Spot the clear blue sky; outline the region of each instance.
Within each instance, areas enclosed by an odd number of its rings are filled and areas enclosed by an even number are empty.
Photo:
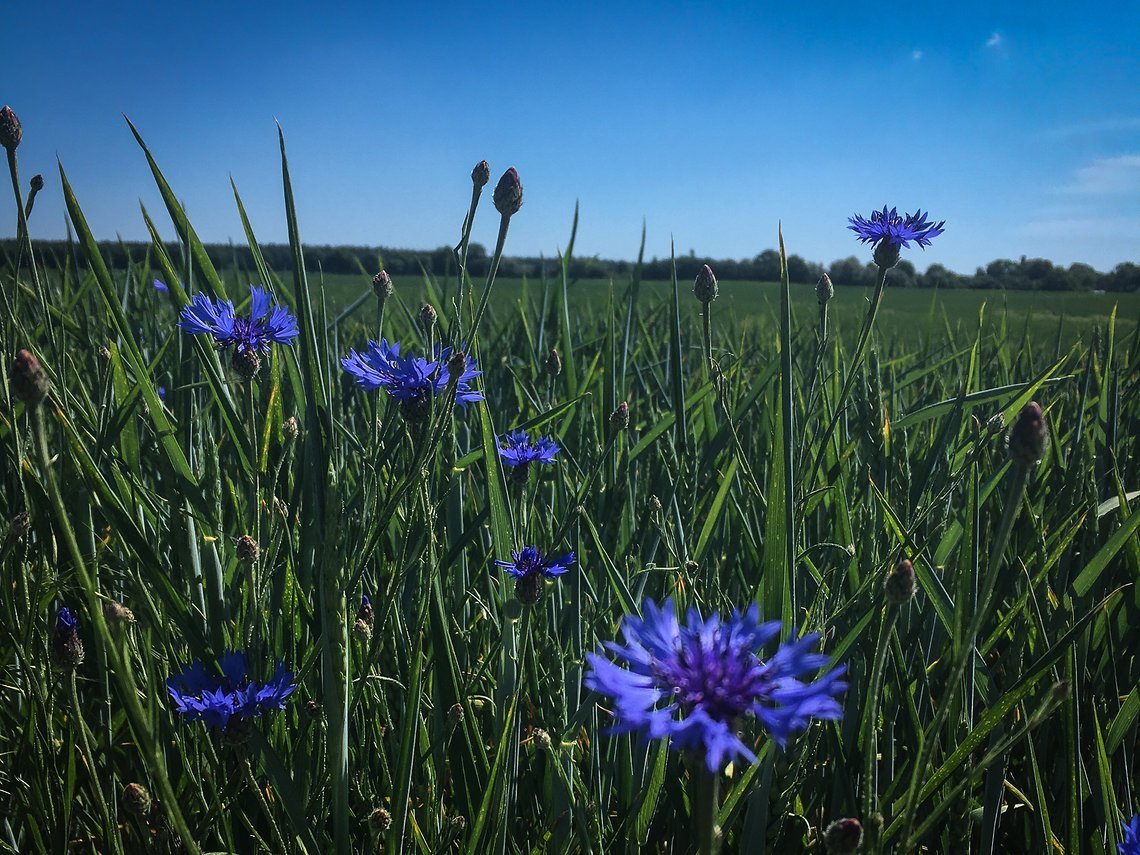
[[[428,248],[455,242],[469,196],[471,166],[486,157],[496,177],[514,164],[524,183],[525,204],[512,223],[508,253],[552,255],[566,244],[575,200],[582,204],[577,254],[632,259],[646,219],[648,256],[667,256],[671,235],[680,253],[742,258],[774,246],[781,219],[789,251],[822,263],[854,253],[869,256],[845,229],[847,215],[887,205],[928,209],[948,227],[930,250],[909,253],[920,269],[935,261],[966,273],[996,257],[1040,256],[1059,262],[1088,261],[1103,270],[1140,255],[1140,3],[1002,3],[884,4],[846,3],[636,4],[617,1],[586,9],[573,4],[330,3],[239,4],[217,3],[10,3],[5,10],[0,102],[12,104],[25,126],[20,156],[23,179],[41,171],[49,182],[32,217],[35,237],[61,237],[65,228],[54,161],[58,155],[98,237],[145,238],[139,201],[159,217],[162,203],[121,114],[137,124],[206,241],[243,240],[228,181],[233,176],[262,242],[286,240],[274,119],[285,131],[305,241]],[[493,245],[497,218],[491,210],[476,223],[475,239]],[[0,234],[13,235],[16,218],[9,202],[0,206]]]

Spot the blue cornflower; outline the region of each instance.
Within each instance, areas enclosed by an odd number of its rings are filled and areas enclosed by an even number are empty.
[[[566,573],[571,565],[575,563],[575,555],[572,551],[559,557],[547,556],[533,546],[526,546],[520,551],[512,551],[512,561],[496,560],[495,564],[503,568],[516,579],[515,590],[519,601],[525,604],[532,604],[538,601],[541,594],[544,578],[556,578]]]
[[[296,689],[294,675],[278,663],[273,675],[268,681],[260,682],[249,679],[247,657],[243,652],[228,651],[219,658],[220,673],[210,670],[200,661],[195,661],[167,681],[168,691],[174,703],[174,708],[189,721],[205,721],[210,728],[224,729],[235,735],[247,720],[275,710],[284,709],[285,701]]]
[[[922,247],[930,246],[932,238],[944,233],[945,220],[937,223],[927,222],[928,213],[920,211],[900,217],[895,208],[888,210],[885,205],[882,211],[873,211],[869,220],[858,214],[849,218],[849,229],[855,231],[860,242],[877,244],[884,241],[898,247],[909,248],[912,240]]]
[[[524,430],[518,429],[500,437],[499,456],[505,464],[513,468],[526,468],[532,461],[550,465],[555,462],[555,457],[561,449],[555,440],[548,436],[540,436],[533,443]]]
[[[390,396],[398,401],[406,417],[411,421],[421,422],[430,411],[431,398],[444,392],[450,383],[455,380],[455,399],[462,407],[471,402],[483,400],[482,392],[471,387],[471,382],[482,373],[476,367],[476,361],[459,352],[454,353],[450,347],[436,348],[435,359],[429,360],[409,354],[401,355],[401,345],[381,339],[379,343],[370,340],[363,354],[353,349],[340,361],[346,372],[353,377],[357,385],[367,390],[383,388]]]
[[[615,733],[643,731],[647,738],[670,738],[673,747],[701,752],[710,771],[715,773],[738,755],[753,763],[756,756],[735,733],[741,721],[748,713],[756,717],[770,737],[783,749],[794,732],[805,729],[811,718],[838,720],[843,712],[838,697],[846,690],[844,665],[836,666],[808,683],[798,678],[818,671],[828,663],[828,656],[809,652],[819,639],[815,633],[785,641],[770,660],[760,660],[758,651],[778,636],[782,627],[779,620],[760,624],[755,603],[743,614],[736,610],[726,622],[715,613],[705,621],[694,607],[688,610],[684,624],[679,623],[670,599],[659,608],[652,600],[645,600],[643,617],[627,615],[621,624],[625,643],[606,642],[605,647],[627,665],[623,668],[601,655],[589,654],[585,686],[614,699]]]
[[[1129,822],[1123,824],[1123,830],[1124,838],[1122,842],[1117,845],[1118,855],[1140,855],[1140,813],[1133,816]]]
[[[251,284],[251,317],[236,317],[232,301],[217,300],[200,293],[195,295],[190,303],[182,308],[178,326],[187,333],[212,335],[220,348],[234,347],[233,365],[243,377],[252,378],[260,368],[260,355],[269,352],[272,343],[289,344],[299,333],[296,319],[285,306],[272,306],[269,291]]]
[[[78,633],[78,620],[69,608],[62,607],[57,611],[55,629],[52,637],[50,653],[53,661],[58,667],[66,669],[73,669],[84,661],[84,648]]]
[[[158,279],[154,279],[152,284],[154,289],[156,292],[165,294],[169,292],[169,286],[165,283]]]

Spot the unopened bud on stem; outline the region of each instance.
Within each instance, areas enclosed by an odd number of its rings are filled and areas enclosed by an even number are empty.
[[[0,111],[0,146],[12,153],[17,148],[22,139],[22,127],[18,118],[10,106],[5,105]]]
[[[36,408],[48,394],[49,382],[46,373],[38,360],[32,353],[25,349],[21,349],[17,354],[11,368],[9,377],[11,389],[16,398],[24,402],[30,408]]]
[[[481,188],[489,182],[490,174],[490,168],[487,160],[482,160],[476,164],[472,171],[471,176],[472,181],[476,188]]]
[[[717,298],[719,290],[716,278],[710,266],[706,263],[696,277],[694,284],[694,294],[699,301],[704,304],[708,304]]]
[[[500,178],[494,190],[493,199],[495,207],[503,217],[511,217],[520,210],[523,199],[523,190],[519,176],[515,167],[511,167]]]
[[[1049,433],[1041,406],[1036,402],[1031,401],[1021,410],[1010,429],[1007,439],[1007,450],[1014,463],[1024,467],[1029,467],[1040,463],[1048,447]]]
[[[372,281],[372,287],[375,294],[381,302],[385,301],[393,293],[394,287],[390,275],[384,270],[381,271],[375,275]]]
[[[829,276],[826,272],[822,274],[816,286],[816,291],[817,301],[822,305],[830,301],[834,295],[834,286]]]

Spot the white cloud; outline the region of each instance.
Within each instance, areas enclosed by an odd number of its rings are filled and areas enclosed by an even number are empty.
[[[911,55],[913,60],[917,62],[921,60],[924,56],[924,52],[920,49],[913,50]]]
[[[1070,183],[1062,188],[1063,192],[1074,195],[1093,196],[1127,195],[1140,194],[1140,154],[1129,154],[1095,160],[1091,163],[1076,170]]]
[[[1003,41],[1003,38],[1001,34],[995,31],[989,37],[986,42],[986,46],[990,48],[996,48],[1002,45]]]

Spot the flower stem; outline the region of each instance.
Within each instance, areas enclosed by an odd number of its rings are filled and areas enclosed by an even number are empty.
[[[863,360],[885,288],[886,276],[889,268],[880,267],[874,290],[855,351],[847,367],[847,376],[838,399],[832,416],[822,436],[810,476],[805,483],[805,488],[813,482],[822,462],[829,442],[842,416],[855,383],[860,374],[859,369]],[[822,321],[826,324],[826,312]]]
[[[709,771],[703,756],[695,759],[694,790],[695,820],[698,850],[701,855],[715,855],[719,848],[720,837],[718,828],[716,823],[719,781],[719,775]]]
[[[898,618],[898,607],[890,603],[882,618],[875,657],[870,679],[867,707],[865,716],[863,745],[864,761],[863,793],[861,815],[868,837],[865,848],[868,853],[876,851],[878,831],[878,825],[869,821],[875,809],[875,775],[877,755],[877,724],[878,710],[881,699],[884,666],[891,636]]]
[[[50,403],[46,402],[35,409],[33,415],[34,427],[43,475],[60,534],[71,560],[87,601],[89,617],[95,632],[105,650],[134,734],[161,793],[161,802],[170,823],[189,853],[200,853],[178,806],[178,799],[167,774],[162,752],[148,726],[147,717],[139,700],[140,694],[129,665],[105,621],[101,599],[80,550],[53,471],[44,422],[43,410]]]

